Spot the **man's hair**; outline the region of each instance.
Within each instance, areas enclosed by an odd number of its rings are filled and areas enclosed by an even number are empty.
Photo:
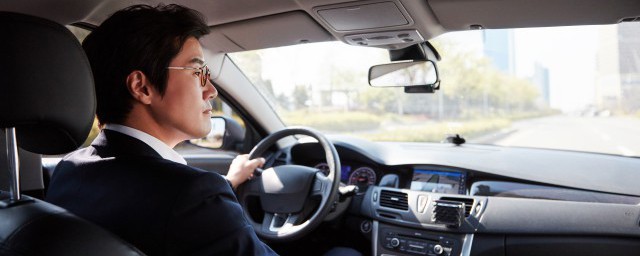
[[[95,81],[97,102],[96,113],[100,124],[115,123],[120,124],[124,122],[133,107],[133,98],[126,86],[127,76],[137,69],[145,74],[154,88],[163,96],[166,89],[167,79],[167,68],[171,61],[180,51],[185,41],[191,37],[199,38],[209,33],[209,29],[202,15],[197,11],[177,5],[159,5],[155,7],[144,5],[135,5],[119,11],[114,14],[106,20],[85,39],[83,46],[91,65]]]

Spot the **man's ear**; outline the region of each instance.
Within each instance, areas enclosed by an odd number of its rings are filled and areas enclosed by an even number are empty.
[[[155,93],[149,81],[146,76],[143,72],[138,70],[133,70],[127,77],[126,82],[127,88],[134,99],[143,104],[147,105],[151,103],[151,100]]]

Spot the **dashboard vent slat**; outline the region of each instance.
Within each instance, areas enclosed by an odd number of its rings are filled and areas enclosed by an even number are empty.
[[[394,191],[386,190],[382,190],[380,196],[380,205],[385,207],[402,210],[408,210],[408,196],[406,193]]]
[[[464,203],[462,202],[443,200],[435,200],[434,205],[432,219],[436,224],[444,224],[450,227],[456,228],[460,227],[464,219]]]
[[[472,198],[468,198],[448,197],[443,197],[439,199],[442,200],[459,202],[461,202],[465,204],[465,217],[467,217],[469,216],[472,209],[474,203],[474,199]]]

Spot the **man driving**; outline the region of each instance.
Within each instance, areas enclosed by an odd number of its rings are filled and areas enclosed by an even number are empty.
[[[96,115],[103,129],[90,146],[69,154],[58,164],[51,181],[46,200],[107,229],[150,255],[268,255],[276,253],[257,238],[252,226],[247,223],[232,189],[249,179],[256,168],[264,164],[264,158],[249,160],[247,154],[234,158],[226,177],[186,165],[186,161],[172,148],[182,141],[206,136],[211,128],[211,101],[218,94],[210,80],[210,73],[199,39],[210,31],[201,15],[196,11],[176,5],[156,6],[136,5],[117,12],[107,19],[86,38],[83,45],[91,65],[95,81],[97,104]]]

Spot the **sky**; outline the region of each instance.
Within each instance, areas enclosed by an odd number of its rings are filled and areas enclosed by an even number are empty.
[[[538,62],[549,69],[550,89],[550,101],[551,107],[561,109],[567,112],[583,109],[586,105],[594,103],[595,89],[596,58],[598,50],[598,26],[588,26],[579,28],[573,27],[566,27],[535,29],[524,29],[515,31],[515,39],[516,69],[519,76],[524,77],[533,75],[533,63]]]

